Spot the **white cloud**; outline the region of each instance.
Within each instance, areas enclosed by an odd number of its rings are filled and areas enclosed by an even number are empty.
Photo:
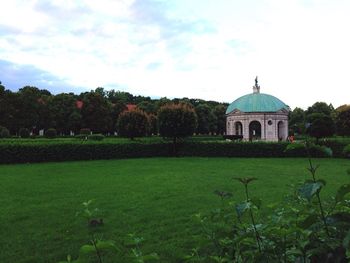
[[[348,84],[350,53],[350,38],[346,31],[350,21],[348,13],[350,2],[338,0],[331,1],[297,0],[290,1],[272,0],[259,1],[255,0],[239,1],[224,0],[216,1],[188,0],[166,1],[143,0],[95,1],[91,0],[79,1],[52,0],[24,1],[17,0],[3,2],[0,20],[0,58],[14,63],[31,65],[67,80],[71,84],[88,90],[105,85],[123,85],[129,92],[143,95],[177,97],[192,97],[229,102],[251,91],[255,75],[259,75],[262,91],[277,96],[292,107],[306,107],[317,101],[325,101],[336,106],[349,102],[344,94]]]

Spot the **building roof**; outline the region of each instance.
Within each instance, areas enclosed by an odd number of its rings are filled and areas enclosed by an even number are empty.
[[[290,108],[283,102],[277,98],[271,95],[257,92],[245,95],[237,99],[230,104],[226,111],[226,115],[235,110],[238,110],[242,112],[276,112],[284,109],[290,112]]]

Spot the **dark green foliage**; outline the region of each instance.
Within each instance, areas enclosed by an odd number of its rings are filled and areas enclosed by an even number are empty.
[[[28,138],[30,137],[30,133],[29,129],[25,128],[21,128],[19,131],[19,136],[22,138]]]
[[[175,142],[177,138],[182,138],[193,135],[194,132],[197,126],[197,118],[196,114],[194,110],[190,105],[182,103],[176,104],[170,103],[172,104],[167,104],[160,108],[158,112],[158,122],[159,132],[162,137],[172,138]]]
[[[329,106],[327,103],[323,102],[317,102],[312,105],[312,106],[307,108],[306,115],[308,116],[315,113],[323,114],[327,116],[331,116],[333,115],[335,110],[334,109],[331,103]]]
[[[5,127],[0,126],[0,138],[6,138],[10,137],[10,133],[8,129]]]
[[[308,150],[307,149],[305,144],[299,143],[291,143],[293,144],[288,144],[285,150],[284,149],[285,156],[290,157],[307,157],[309,153],[312,157],[332,157],[332,150],[329,148],[325,146],[316,145],[314,144],[310,144]]]
[[[305,132],[305,111],[302,109],[297,107],[292,111],[289,114],[289,125],[290,133],[293,134],[304,134]]]
[[[196,133],[202,134],[206,134],[213,133],[217,131],[217,118],[215,114],[213,112],[209,105],[205,104],[199,104],[195,109],[195,111],[197,115],[198,125],[196,131]]]
[[[88,137],[88,140],[102,141],[105,137],[104,135],[100,134],[90,134],[92,135],[88,135],[87,139]]]
[[[344,156],[348,158],[350,158],[350,143],[349,145],[345,146],[343,152]]]
[[[327,139],[319,140],[318,143],[320,145],[325,146],[331,149],[332,149],[333,155],[335,157],[341,157],[345,156],[343,154],[344,147],[350,142],[347,140],[325,138]]]
[[[308,116],[309,127],[307,129],[307,133],[311,136],[316,138],[317,139],[325,137],[329,137],[333,135],[335,132],[335,127],[333,119],[329,116],[326,115],[322,113],[313,113]]]
[[[149,114],[147,115],[148,121],[148,126],[149,128],[147,134],[150,135],[157,135],[158,133],[158,125],[157,116],[153,114]]]
[[[309,158],[309,165],[310,179],[308,179],[293,191],[280,205],[274,204],[269,206],[268,214],[261,212],[261,200],[251,196],[255,191],[248,191],[248,184],[256,178],[236,178],[245,186],[242,190],[245,194],[245,201],[236,203],[232,208],[233,202],[221,200],[221,207],[204,216],[198,214],[197,217],[203,230],[203,236],[207,239],[207,243],[202,244],[192,253],[184,258],[189,262],[205,262],[210,259],[216,262],[250,262],[254,263],[263,262],[316,262],[320,263],[339,262],[348,262],[350,254],[350,209],[349,202],[350,184],[345,184],[340,187],[331,200],[322,200],[320,193],[326,185],[325,181],[316,177],[316,172],[319,166],[315,166]]]
[[[88,128],[82,128],[81,130],[80,128],[79,134],[82,135],[90,135],[91,134],[91,130]]]
[[[39,140],[21,141],[5,141],[0,143],[0,151],[2,155],[0,163],[43,162],[50,161],[60,161],[83,160],[125,158],[154,157],[163,156],[165,157],[173,155],[173,144],[166,141],[155,140],[153,141],[127,141],[122,143],[111,140],[99,142],[90,138],[104,138],[99,135],[77,135],[76,138],[81,140],[70,140],[64,141],[57,140],[43,141]],[[248,142],[204,141],[192,141],[188,140],[178,144],[177,151],[178,156],[224,157],[305,157],[307,153],[303,144],[289,144],[286,142],[275,143],[255,142],[254,143]],[[310,154],[314,157],[330,157],[332,150],[324,146],[314,145],[310,145]]]
[[[50,138],[54,138],[57,136],[57,132],[56,129],[52,128],[48,128],[50,129],[46,130],[45,135],[45,137]]]
[[[220,142],[210,141],[203,142],[186,142],[179,145],[178,154],[181,156],[188,156],[223,157],[284,157],[284,151],[288,144],[284,142],[278,143],[254,142],[255,143],[247,142],[228,142],[224,141]]]
[[[343,136],[350,136],[350,105],[344,105],[338,108],[337,107],[337,112],[338,112],[336,120],[337,134]]]
[[[137,110],[125,111],[119,115],[117,123],[117,131],[119,136],[128,138],[133,139],[137,137],[142,137],[146,135],[148,130],[149,130],[149,124],[148,119],[146,113],[140,110],[136,109]]]

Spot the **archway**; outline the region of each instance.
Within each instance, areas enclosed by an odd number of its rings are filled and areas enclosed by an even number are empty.
[[[237,121],[236,123],[235,121],[235,135],[242,135],[243,127],[241,122]]]
[[[285,135],[285,123],[283,121],[279,121],[278,124],[278,140],[281,141],[286,139],[287,135],[286,133]]]
[[[252,121],[249,125],[249,140],[256,140],[261,139],[261,126],[260,122],[256,121]]]

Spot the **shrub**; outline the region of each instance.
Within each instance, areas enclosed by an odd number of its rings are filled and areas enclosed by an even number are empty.
[[[288,145],[284,151],[286,157],[304,157],[308,156],[308,152],[306,148],[306,145],[301,143],[292,143]],[[313,157],[331,157],[333,153],[332,154],[332,149],[329,148],[325,146],[310,144],[309,147],[309,154]]]
[[[102,140],[106,137],[105,136],[101,134],[94,134],[90,135],[87,137],[89,141],[90,140],[100,141]]]
[[[6,138],[10,137],[10,133],[8,129],[5,127],[0,126],[0,138]]]
[[[125,111],[120,114],[117,121],[117,131],[120,136],[128,138],[133,139],[136,137],[140,137],[145,136],[148,130],[149,125],[148,120],[146,113],[140,110],[136,109],[135,110]]]
[[[350,158],[350,143],[349,145],[345,146],[343,152],[344,156],[348,158]]]
[[[91,134],[91,130],[88,128],[84,128],[80,129],[80,130],[79,134],[82,135],[90,135]]]
[[[29,129],[25,128],[21,128],[19,131],[19,136],[22,138],[28,138],[30,137],[30,133]]]
[[[57,132],[56,129],[52,128],[48,128],[50,129],[46,130],[45,135],[47,138],[55,138],[57,136]]]

